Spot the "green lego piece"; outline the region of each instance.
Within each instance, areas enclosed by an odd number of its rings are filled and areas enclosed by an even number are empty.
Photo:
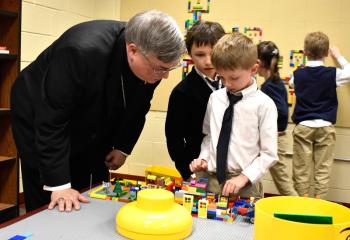
[[[114,193],[116,193],[116,196],[119,197],[123,195],[123,193],[120,182],[118,181],[116,181],[115,186],[113,190]]]

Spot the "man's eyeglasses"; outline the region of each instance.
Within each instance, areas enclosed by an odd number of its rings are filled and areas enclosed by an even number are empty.
[[[182,66],[181,62],[179,62],[174,66],[170,68],[168,68],[156,67],[155,64],[152,63],[149,59],[146,54],[141,51],[140,51],[141,53],[148,62],[152,68],[155,75],[163,75],[170,72],[171,71],[178,68]]]

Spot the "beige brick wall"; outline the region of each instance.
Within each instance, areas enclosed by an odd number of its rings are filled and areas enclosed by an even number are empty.
[[[159,165],[171,167],[175,167],[174,163],[171,160],[167,150],[165,134],[164,130],[165,124],[166,112],[161,112],[151,111],[147,114],[145,126],[139,139],[131,155],[127,159],[126,163],[119,169],[116,172],[120,173],[143,176],[145,167],[152,165]]]
[[[66,30],[70,27],[78,23],[95,19],[120,19],[120,0],[24,0],[22,3],[22,37],[21,70],[36,58],[41,51],[42,51],[54,41]]]
[[[95,19],[111,19],[120,20],[120,0],[24,0],[22,3],[22,22],[21,55],[21,70],[29,64],[47,47],[61,35],[66,30],[70,27],[78,23]],[[20,176],[20,192],[23,192],[21,174]]]

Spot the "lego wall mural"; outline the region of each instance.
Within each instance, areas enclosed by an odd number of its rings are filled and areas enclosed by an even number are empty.
[[[289,71],[288,76],[281,78],[285,81],[288,93],[288,102],[289,106],[292,106],[294,102],[294,89],[289,83],[293,75],[293,73],[296,69],[304,67],[306,62],[306,57],[304,54],[303,50],[290,50],[289,61]]]
[[[198,21],[202,20],[202,14],[208,14],[210,10],[210,0],[207,0],[205,4],[204,1],[198,0],[194,1],[190,0],[188,2],[188,13],[192,13],[192,19],[187,19],[185,22],[185,31],[189,30],[193,25],[195,23]],[[183,59],[182,66],[182,79],[184,79],[190,71],[190,69],[193,64],[192,60],[191,59],[187,54]],[[203,3],[203,4],[200,3],[204,2]]]
[[[263,31],[262,28],[258,27],[244,27],[244,29],[243,33],[248,37],[252,39],[255,44],[257,44],[261,42],[262,40]]]
[[[281,76],[281,79],[285,82],[288,94],[288,102],[289,106],[293,106],[294,96],[294,91],[293,87],[288,84],[293,74],[296,69],[304,67],[306,62],[306,58],[304,54],[303,50],[290,50],[289,61],[289,67],[288,71],[287,76]],[[187,19],[185,22],[185,32],[189,30],[197,21],[204,20],[205,14],[210,14],[210,7],[211,1],[209,0],[204,1],[198,0],[188,0],[187,11],[189,13],[192,15],[192,19]],[[231,32],[240,32],[252,39],[255,44],[257,44],[263,41],[263,31],[262,27],[253,26],[244,26],[242,27],[234,25],[231,29]],[[182,79],[184,79],[190,71],[193,63],[189,55],[187,55],[183,58],[182,65]],[[283,57],[281,54],[278,63],[278,67],[282,70],[283,64]]]
[[[195,23],[198,21],[202,20],[203,13],[204,14],[209,14],[210,10],[210,5],[211,1],[210,0],[204,1],[198,0],[192,1],[194,0],[189,0],[187,5],[188,7],[187,11],[192,14],[192,19],[187,19],[185,22],[185,32],[190,29],[193,25]],[[262,28],[258,27],[244,27],[242,33],[244,34],[253,40],[256,44],[262,41],[263,32]],[[192,60],[191,59],[187,54],[183,59],[182,66],[182,79],[184,79],[190,71],[190,69],[193,64]],[[238,26],[234,26],[233,28],[232,26],[232,32],[239,32],[239,29],[240,30]]]

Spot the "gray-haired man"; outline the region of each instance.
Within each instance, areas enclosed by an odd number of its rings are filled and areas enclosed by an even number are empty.
[[[123,165],[128,154],[130,154],[144,126],[145,116],[149,110],[154,90],[162,78],[167,78],[170,71],[177,67],[185,48],[182,35],[175,21],[167,15],[158,11],[148,11],[137,14],[126,24],[121,22],[101,20],[82,23],[72,27],[37,57],[38,58],[22,71],[13,86],[11,94],[11,110],[14,136],[21,162],[26,208],[32,210],[50,202],[49,210],[57,204],[60,211],[69,211],[80,208],[80,203],[89,201],[76,190],[89,186],[91,174],[94,183],[107,179],[108,168],[116,169]]]

